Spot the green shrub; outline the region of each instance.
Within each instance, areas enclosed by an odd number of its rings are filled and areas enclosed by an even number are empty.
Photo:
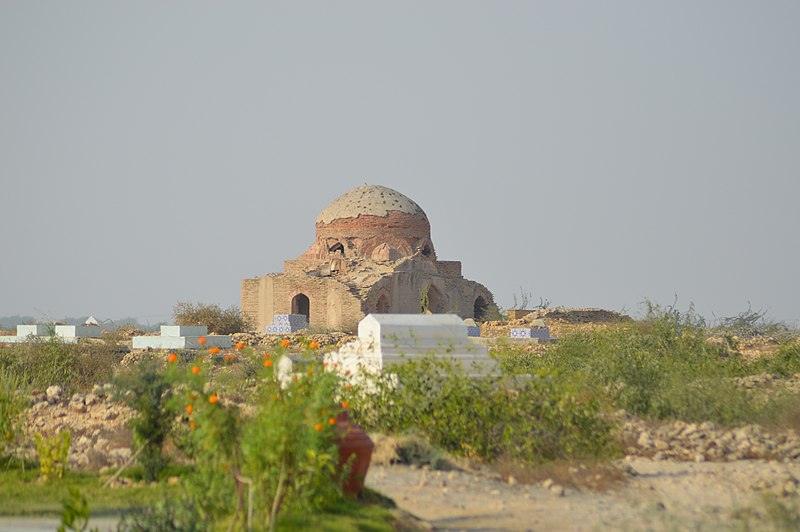
[[[765,356],[760,358],[748,365],[747,369],[748,373],[767,373],[780,375],[782,377],[788,377],[800,373],[800,343],[796,342],[792,342],[781,345],[777,352],[769,356]]]
[[[78,375],[78,349],[77,344],[66,344],[61,338],[55,336],[45,339],[38,339],[4,349],[3,354],[7,356],[5,363],[9,369],[19,376],[24,383],[38,389],[44,389],[51,385],[59,385],[66,390],[72,390]]]
[[[152,531],[167,532],[202,532],[210,529],[209,523],[202,520],[198,506],[195,502],[187,500],[174,500],[165,498],[157,503],[142,507],[134,507],[123,512],[117,528],[117,532],[148,532]]]
[[[67,469],[67,463],[71,441],[71,436],[69,430],[63,430],[59,434],[49,437],[45,437],[40,434],[36,434],[36,445],[39,462],[40,477],[44,479],[57,478],[62,478]]]
[[[568,457],[593,457],[614,454],[612,426],[603,416],[598,402],[590,394],[579,393],[555,373],[541,372],[533,377],[516,379],[487,377],[478,379],[467,376],[448,361],[429,357],[392,367],[393,375],[382,375],[371,384],[353,391],[354,418],[366,428],[393,433],[417,431],[429,438],[432,443],[452,453],[491,461],[502,457],[529,462],[536,462]]]
[[[503,347],[495,353],[504,370],[514,373],[535,373],[541,371],[555,371],[581,389],[604,397],[614,405],[636,415],[661,419],[681,419],[689,421],[713,421],[731,425],[753,422],[773,415],[777,399],[755,400],[753,393],[738,387],[732,377],[769,370],[788,375],[797,367],[800,350],[795,346],[785,346],[774,356],[754,364],[747,364],[739,357],[732,357],[724,349],[707,343],[702,321],[690,314],[668,312],[625,327],[571,335],[561,339],[557,345],[540,355],[520,355],[511,347]]]
[[[168,463],[162,453],[162,447],[170,432],[174,413],[170,408],[171,385],[156,362],[152,360],[143,360],[115,379],[116,390],[115,397],[137,411],[137,415],[131,422],[131,429],[140,448],[138,462],[143,470],[144,480],[148,482],[156,480]]]
[[[0,367],[0,458],[16,440],[22,425],[21,415],[26,407],[25,389],[20,378],[6,368]]]
[[[175,409],[185,413],[181,446],[193,461],[194,471],[186,483],[189,500],[203,501],[199,510],[208,522],[217,522],[232,513],[234,523],[274,528],[279,514],[285,511],[311,512],[326,508],[340,500],[339,456],[334,444],[337,435],[336,418],[340,410],[336,399],[339,382],[334,374],[326,372],[309,346],[302,375],[281,384],[275,379],[274,364],[286,349],[278,346],[269,354],[255,353],[251,348],[239,353],[239,358],[247,358],[249,368],[258,367],[254,388],[247,393],[249,410],[246,416],[238,409],[243,389],[229,390],[222,387],[222,380],[210,378],[217,362],[206,352],[187,365],[176,358],[170,363],[167,374],[180,392],[175,398]]]
[[[0,367],[17,376],[21,384],[39,389],[44,389],[51,385],[59,385],[67,392],[90,390],[93,385],[107,382],[111,379],[115,367],[124,355],[109,345],[80,342],[76,344],[67,344],[60,338],[55,336],[45,339],[36,339],[30,342],[0,348]]]
[[[226,335],[248,331],[253,329],[253,325],[235,305],[223,310],[219,305],[187,302],[178,302],[173,309],[173,317],[176,325],[206,325],[210,333]]]

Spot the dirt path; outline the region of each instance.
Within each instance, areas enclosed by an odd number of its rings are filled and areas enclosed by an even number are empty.
[[[426,521],[437,530],[664,530],[691,529],[716,530],[740,529],[745,525],[736,512],[748,508],[764,511],[763,493],[780,493],[774,499],[789,504],[799,505],[800,462],[787,463],[759,461],[746,461],[705,463],[662,461],[636,458],[628,461],[630,473],[622,486],[602,493],[565,489],[563,496],[558,489],[547,489],[541,485],[510,485],[498,478],[458,471],[445,472],[420,469],[400,465],[376,466],[370,469],[366,484],[393,499],[400,508]]]

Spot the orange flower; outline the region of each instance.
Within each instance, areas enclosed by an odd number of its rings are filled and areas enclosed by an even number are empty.
[[[199,374],[201,370],[200,371],[200,367],[195,365],[196,366],[193,366],[191,371],[192,371],[193,374]]]
[[[348,384],[346,385],[345,385],[344,389],[348,391],[351,390],[352,386]]]
[[[312,349],[316,349],[319,347],[319,343],[316,341],[312,341],[307,345]]]
[[[187,415],[191,415],[193,411],[193,406],[190,404],[186,406],[186,411]]]
[[[323,429],[323,425],[320,423],[318,423],[314,426],[315,430],[320,431]]]
[[[336,423],[336,419],[332,417],[331,417],[328,419],[328,423],[331,425],[335,425]]]
[[[287,339],[283,339],[282,341],[281,339],[280,345],[285,348],[289,347],[290,343],[291,342]]]
[[[213,355],[215,355],[219,354],[220,350],[220,348],[216,346],[209,348],[209,352]]]
[[[190,421],[189,426],[191,430],[195,430],[197,427],[197,425],[195,421]]]
[[[349,402],[345,401],[341,403],[342,408],[347,409],[349,408]]]
[[[244,342],[240,342],[242,341],[238,342],[235,345],[236,350],[240,350],[244,348],[245,346]]]
[[[197,340],[200,345],[204,345],[206,342],[207,341],[205,337],[202,336],[197,339],[199,340]]]
[[[323,367],[327,367],[328,366],[328,362],[326,361],[323,362]]]
[[[314,374],[314,370],[312,369],[310,369],[307,371],[308,375],[312,375]]]
[[[270,358],[270,353],[266,352],[268,353],[264,353],[263,358],[266,359]]]
[[[264,361],[264,367],[270,368],[273,364],[273,361],[268,359]]]
[[[170,363],[174,363],[176,362],[178,357],[177,357],[176,353],[173,352],[168,355],[168,362]]]
[[[217,403],[219,399],[217,395],[218,394],[212,394],[209,398],[209,403],[214,404],[216,404]]]

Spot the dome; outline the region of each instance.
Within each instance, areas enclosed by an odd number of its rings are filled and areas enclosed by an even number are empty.
[[[340,196],[330,203],[318,216],[315,222],[328,224],[337,219],[356,218],[361,215],[371,215],[385,217],[391,210],[413,215],[420,215],[427,220],[425,213],[414,201],[397,191],[380,185],[368,185],[364,184]]]

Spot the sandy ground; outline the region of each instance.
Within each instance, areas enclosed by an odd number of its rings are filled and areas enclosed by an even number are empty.
[[[656,461],[635,458],[627,460],[630,473],[623,484],[603,492],[579,491],[567,488],[562,496],[540,485],[510,485],[498,478],[458,471],[432,471],[400,465],[375,466],[369,470],[367,485],[393,499],[400,508],[422,519],[438,530],[548,530],[722,530],[761,529],[759,522],[746,522],[736,513],[748,508],[764,508],[762,493],[779,488],[791,478],[800,479],[800,463],[745,461],[707,463]],[[796,493],[777,499],[790,504],[800,504],[800,496]]]

